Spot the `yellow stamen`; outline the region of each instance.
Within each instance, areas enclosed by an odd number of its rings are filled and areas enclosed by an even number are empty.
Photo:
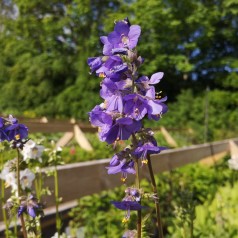
[[[130,220],[129,219],[125,217],[122,219],[122,223],[126,223]]]
[[[148,160],[147,159],[143,159],[142,162],[142,164],[148,164]]]
[[[126,182],[126,178],[122,177],[121,180],[124,184],[125,180]]]
[[[20,139],[20,135],[18,133],[16,136],[15,134],[15,139],[18,140]]]
[[[102,72],[100,74],[99,72],[99,77],[104,78],[107,76]]]

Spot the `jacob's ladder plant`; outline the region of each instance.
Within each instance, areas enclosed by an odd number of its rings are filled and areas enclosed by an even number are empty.
[[[167,98],[163,98],[155,90],[154,85],[160,82],[163,76],[163,72],[157,72],[150,77],[146,76],[140,76],[137,69],[143,64],[144,59],[137,54],[136,48],[141,32],[140,26],[136,25],[131,25],[128,19],[115,22],[114,31],[100,38],[103,45],[103,55],[98,57],[92,57],[88,59],[88,64],[92,72],[102,79],[101,84],[100,96],[104,99],[103,103],[95,106],[89,114],[91,124],[99,128],[99,137],[101,141],[106,142],[115,146],[119,140],[129,140],[132,142],[122,151],[113,156],[107,169],[109,174],[114,174],[121,173],[121,181],[126,184],[127,174],[135,174],[135,184],[130,186],[125,189],[125,197],[120,201],[113,201],[112,204],[117,208],[125,211],[125,215],[122,222],[126,224],[129,220],[131,211],[137,211],[137,230],[126,230],[123,237],[136,237],[140,238],[142,235],[142,215],[141,211],[144,207],[141,200],[145,198],[150,198],[154,200],[155,207],[157,218],[157,225],[159,233],[159,237],[162,238],[163,234],[158,195],[152,167],[150,155],[159,153],[166,148],[159,146],[158,145],[153,135],[153,130],[143,127],[143,119],[147,117],[148,119],[158,121],[163,113],[167,112],[167,107],[164,103]],[[146,165],[148,168],[153,190],[151,194],[145,194],[140,185],[140,169]]]

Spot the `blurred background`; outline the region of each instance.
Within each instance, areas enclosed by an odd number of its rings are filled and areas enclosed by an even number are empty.
[[[102,103],[99,96],[100,84],[99,79],[89,74],[89,68],[87,64],[87,57],[102,55],[102,47],[99,37],[113,31],[114,21],[129,17],[131,24],[137,24],[141,26],[142,32],[138,46],[138,53],[146,60],[139,73],[150,76],[156,72],[161,71],[166,74],[156,89],[168,97],[169,111],[156,126],[162,125],[173,130],[180,130],[189,134],[192,143],[196,143],[223,139],[237,136],[238,128],[238,57],[238,2],[234,0],[128,0],[103,1],[95,0],[46,0],[1,0],[0,6],[0,114],[11,114],[34,118],[44,116],[59,119],[72,117],[84,122],[88,122],[88,112],[97,104]],[[147,122],[151,127],[153,122]]]

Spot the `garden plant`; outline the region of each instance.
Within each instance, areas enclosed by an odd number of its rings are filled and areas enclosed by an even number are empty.
[[[142,237],[142,209],[147,209],[143,204],[143,199],[151,199],[154,203],[156,209],[157,221],[158,237],[163,238],[163,233],[159,201],[150,155],[159,153],[166,148],[158,146],[152,130],[143,126],[143,120],[146,116],[148,119],[158,121],[167,110],[167,106],[164,103],[167,98],[161,97],[160,92],[156,92],[154,85],[160,82],[163,76],[163,72],[157,72],[150,77],[139,74],[138,70],[145,60],[138,54],[136,48],[141,32],[140,26],[136,25],[131,25],[128,18],[115,22],[114,31],[100,38],[103,45],[103,56],[89,58],[88,63],[93,74],[95,72],[98,77],[102,78],[100,96],[105,100],[102,104],[95,106],[89,114],[92,125],[99,127],[99,136],[100,140],[114,146],[120,141],[131,139],[128,146],[113,156],[108,167],[108,174],[112,174],[121,173],[121,181],[126,184],[127,174],[135,174],[135,184],[125,186],[125,195],[122,201],[112,201],[112,204],[117,208],[125,211],[125,215],[121,222],[126,223],[129,221],[131,211],[137,211],[137,228],[134,230],[126,230],[123,237]],[[146,166],[149,172],[152,186],[152,193],[144,193],[143,189],[140,184],[140,170]]]

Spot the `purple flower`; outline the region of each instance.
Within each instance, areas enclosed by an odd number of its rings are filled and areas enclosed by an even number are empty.
[[[109,145],[117,140],[125,140],[129,139],[130,136],[141,128],[141,123],[140,121],[136,121],[130,118],[120,118],[116,119],[111,127],[105,136],[105,140]]]
[[[153,99],[148,100],[148,105],[150,106],[148,112],[148,117],[149,119],[158,120],[160,119],[162,114],[166,113],[168,109],[167,105],[166,105],[162,102],[165,102],[167,99],[167,97],[165,97],[163,98],[158,100],[156,99],[153,100]]]
[[[111,127],[112,125],[112,119],[111,115],[107,114],[99,105],[95,106],[91,112],[89,112],[90,121],[92,125],[99,127],[99,137],[101,141],[105,141],[105,136]]]
[[[89,57],[87,62],[91,70],[91,72],[93,72],[100,68],[103,63],[102,61],[102,57],[91,57],[90,59]]]
[[[107,60],[101,67],[96,70],[96,73],[101,77],[107,77],[111,79],[111,80],[115,82],[119,81],[123,78],[122,74],[128,70],[128,67],[126,63],[123,63],[122,59],[118,56],[110,56]]]
[[[28,135],[28,129],[24,124],[20,124],[16,123],[11,125],[10,125],[7,127],[6,127],[5,131],[8,137],[9,142],[10,141],[15,140],[21,140],[27,137]]]
[[[5,131],[4,123],[4,119],[0,117],[0,142],[1,142],[5,140],[9,140],[7,135]]]
[[[110,162],[109,167],[107,167],[108,171],[108,174],[113,174],[120,173],[122,174],[121,179],[124,183],[127,178],[127,175],[128,173],[133,174],[135,174],[134,163],[134,161],[130,160],[128,162],[124,156],[123,157],[124,153],[120,152],[122,153],[115,154],[112,158]]]
[[[148,110],[149,109],[147,100],[138,94],[128,94],[130,95],[126,95],[123,99],[125,101],[124,108],[124,113],[129,116],[136,120],[141,120],[146,114]]]
[[[106,36],[101,37],[101,40],[104,45],[103,52],[104,55],[112,55],[112,50],[115,49],[119,48],[123,48],[134,49],[137,44],[139,36],[140,36],[141,30],[140,26],[136,25],[129,26],[131,25],[126,21],[120,21],[118,22],[117,22],[114,28],[114,31],[109,34],[107,38]]]
[[[144,207],[140,205],[141,204],[136,201],[132,201],[128,199],[126,199],[120,202],[121,201],[112,201],[111,203],[117,208],[121,210],[125,210],[126,212],[123,220],[121,221],[124,223],[128,221],[130,217],[130,211],[134,210],[135,211],[141,210],[143,207],[144,209]]]
[[[155,95],[155,91],[154,86],[150,86],[159,83],[162,78],[164,74],[163,72],[159,72],[154,74],[153,74],[150,79],[146,76],[143,76],[139,78],[136,80],[136,84],[139,90],[142,94],[147,96],[149,97],[153,97]]]
[[[0,141],[5,141],[3,140],[12,141],[19,141],[27,137],[28,135],[28,129],[25,125],[21,124],[18,123],[18,120],[11,115],[10,114],[8,118],[0,118]]]
[[[123,100],[122,98],[123,94],[127,92],[129,90],[125,88],[127,85],[127,80],[116,82],[111,81],[109,78],[105,78],[103,81],[101,91],[100,89],[100,93],[101,97],[105,99],[105,104],[107,112],[108,111],[116,111],[122,113],[123,111]]]
[[[38,215],[43,215],[42,205],[39,202],[38,204],[38,199],[31,195],[28,199],[25,198],[21,200],[20,206],[19,206],[17,214],[18,214],[18,217],[22,215],[24,213],[28,214],[32,217],[34,218]]]
[[[135,150],[133,154],[137,156],[135,157],[142,159],[142,163],[148,164],[147,163],[147,155],[153,154],[157,154],[161,152],[161,151],[166,149],[165,147],[161,147],[157,146],[157,145],[156,141],[151,141],[144,143],[140,143]]]

